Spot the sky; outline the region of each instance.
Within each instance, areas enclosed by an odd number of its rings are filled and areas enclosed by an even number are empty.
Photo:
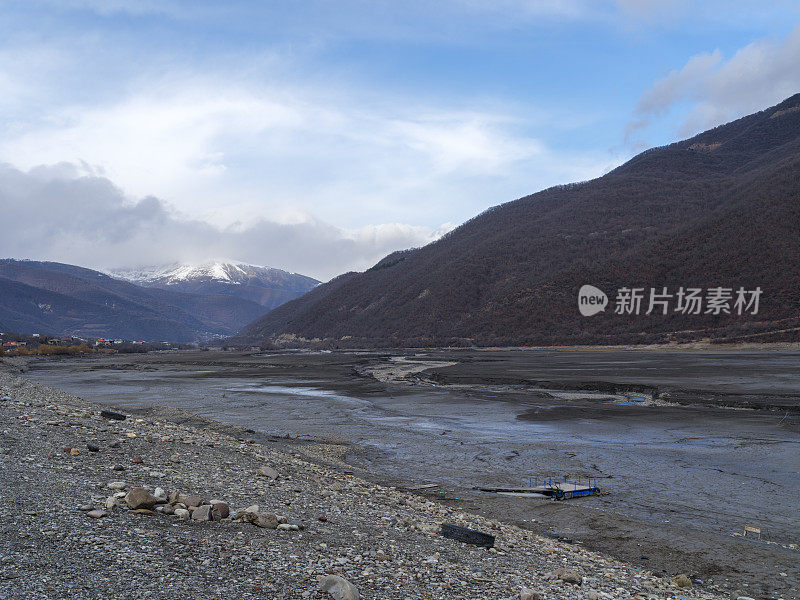
[[[348,270],[363,270],[394,250],[424,245],[490,207],[554,185],[599,177],[647,147],[662,145],[772,105],[800,91],[800,3],[795,1],[581,0],[298,1],[60,0],[0,1],[0,257],[55,260],[104,270],[222,259],[276,267],[326,280]]]

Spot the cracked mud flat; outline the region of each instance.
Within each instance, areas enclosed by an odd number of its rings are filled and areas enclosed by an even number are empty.
[[[797,354],[597,352],[452,352],[285,353],[259,356],[225,353],[191,353],[36,363],[26,376],[104,403],[154,414],[154,406],[171,406],[275,436],[271,443],[289,446],[322,440],[344,445],[347,468],[373,481],[400,485],[439,484],[423,493],[449,506],[481,513],[544,534],[555,534],[665,576],[685,571],[698,579],[763,598],[797,598],[800,527],[797,519],[800,461],[795,370]],[[472,486],[523,486],[534,476],[564,475],[592,475],[609,495],[560,503],[474,492]],[[624,402],[630,394],[664,397],[664,406],[628,406]],[[769,540],[760,542],[739,537],[745,524],[760,526]],[[718,406],[740,407],[758,404],[775,410],[734,410]]]

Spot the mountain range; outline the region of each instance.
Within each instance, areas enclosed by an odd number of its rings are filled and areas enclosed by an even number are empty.
[[[798,340],[800,318],[800,93],[771,108],[715,128],[688,139],[644,152],[599,179],[551,188],[490,209],[423,248],[391,254],[363,273],[347,273],[268,313],[247,327],[237,339],[243,342],[315,340],[328,345],[375,346],[512,345],[675,342],[692,340],[741,341]],[[606,309],[588,318],[579,313],[578,292],[589,283],[608,297]],[[739,315],[734,301],[738,291],[759,293],[759,305]],[[699,312],[681,310],[681,294],[696,289],[705,303]],[[619,298],[632,289],[643,295],[641,311],[629,311]],[[669,305],[645,315],[652,293],[668,295]],[[714,309],[713,293],[732,296],[722,309]]]
[[[307,277],[269,268],[221,262],[198,265],[182,265],[122,272],[116,276],[62,263],[6,259],[0,261],[0,330],[30,333],[36,332],[83,337],[112,337],[132,340],[190,342],[231,335],[270,309],[315,287],[319,282]]]
[[[299,296],[321,283],[310,277],[277,269],[234,262],[213,261],[196,265],[183,263],[178,263],[161,267],[151,267],[136,269],[120,269],[109,271],[110,275],[145,287],[197,294],[213,294],[228,295],[258,303],[266,308],[271,309]]]

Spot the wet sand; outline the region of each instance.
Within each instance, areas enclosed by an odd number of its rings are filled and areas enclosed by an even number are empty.
[[[800,580],[797,567],[800,524],[796,517],[800,494],[800,378],[797,353],[519,351],[509,352],[439,351],[418,353],[384,352],[245,354],[202,352],[35,362],[27,377],[99,402],[130,408],[172,406],[274,436],[335,441],[348,444],[347,460],[355,471],[377,480],[408,485],[438,483],[426,493],[454,506],[474,507],[488,515],[568,539],[660,572],[686,571],[698,578],[750,590],[755,597],[797,598]],[[523,487],[536,477],[593,476],[608,495],[559,503],[475,492],[473,486]],[[738,537],[746,523],[761,527],[767,539],[759,541]],[[646,405],[629,405],[629,395],[644,395]]]

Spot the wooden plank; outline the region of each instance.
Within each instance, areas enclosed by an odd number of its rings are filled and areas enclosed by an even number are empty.
[[[494,546],[495,537],[489,534],[452,524],[442,523],[440,532],[442,536],[451,539],[478,546],[490,548]]]
[[[127,416],[123,414],[116,412],[108,410],[101,410],[100,416],[107,419],[114,420],[126,420]]]
[[[540,493],[524,492],[497,492],[498,495],[511,496],[515,497],[544,498],[549,498],[549,496]]]

